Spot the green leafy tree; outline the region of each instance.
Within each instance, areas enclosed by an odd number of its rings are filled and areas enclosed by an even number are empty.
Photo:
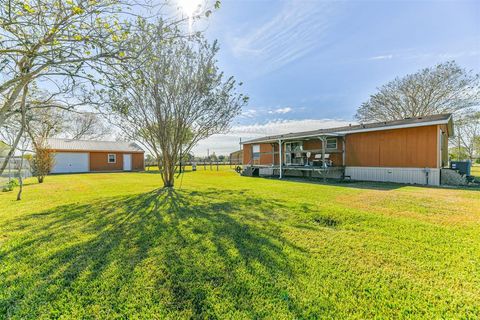
[[[451,160],[458,161],[467,160],[469,157],[467,150],[464,147],[460,146],[455,146],[450,148],[449,149],[449,155],[451,159]]]

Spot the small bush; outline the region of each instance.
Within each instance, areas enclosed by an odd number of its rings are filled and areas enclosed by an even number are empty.
[[[45,146],[44,142],[41,140],[37,142],[35,148],[35,152],[34,156],[30,158],[30,164],[33,176],[37,177],[38,183],[43,183],[45,177],[51,170],[53,166],[54,162],[54,158],[52,154]]]
[[[2,188],[2,192],[6,192],[13,191],[14,187],[19,186],[18,180],[16,179],[12,179]]]

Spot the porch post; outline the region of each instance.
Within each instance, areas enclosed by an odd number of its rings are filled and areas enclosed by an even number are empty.
[[[321,140],[322,144],[322,168],[325,169],[326,167],[325,157],[326,149],[326,140],[325,136],[322,136],[318,138]]]
[[[272,168],[275,164],[275,143],[271,143],[272,151]]]
[[[282,172],[283,168],[283,164],[282,157],[283,159],[282,152],[282,140],[280,139],[278,140],[279,148],[279,177],[281,180],[283,176]]]
[[[342,166],[345,167],[346,161],[346,140],[344,135],[342,138]]]
[[[326,146],[326,137],[324,136],[319,137],[320,141],[321,139],[322,145],[322,171],[321,171],[323,175],[323,182],[326,182],[326,173],[327,165],[325,160]]]

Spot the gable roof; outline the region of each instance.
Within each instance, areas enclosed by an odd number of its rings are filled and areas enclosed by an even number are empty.
[[[407,118],[400,120],[370,123],[323,129],[278,135],[270,136],[249,140],[241,143],[244,144],[267,142],[275,142],[280,139],[285,140],[289,140],[297,138],[306,138],[324,135],[329,136],[342,136],[351,133],[374,131],[424,126],[443,124],[449,125],[449,134],[453,137],[453,131],[452,114],[448,113],[449,114],[443,114],[433,115],[411,118]]]
[[[63,139],[55,138],[47,139],[47,145],[50,150],[73,151],[106,151],[129,152],[144,152],[144,150],[134,142],[116,141],[106,141],[84,140]]]

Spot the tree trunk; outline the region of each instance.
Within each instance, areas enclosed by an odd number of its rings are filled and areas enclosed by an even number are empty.
[[[24,155],[24,152],[22,152],[21,157],[20,163],[18,171],[19,175],[18,180],[19,178],[19,191],[18,191],[16,200],[18,201],[21,200],[22,193],[23,189],[23,179],[22,174],[23,164],[24,158],[23,160]]]
[[[21,138],[24,132],[26,125],[26,121],[25,116],[26,112],[25,108],[26,104],[26,100],[28,92],[28,86],[24,85],[19,89],[23,88],[23,93],[20,107],[21,109],[21,114],[22,118],[21,123],[21,127],[18,134],[13,143],[9,152],[4,160],[4,161],[0,169],[0,176],[4,171],[9,161],[14,154],[14,153]],[[0,125],[2,124],[4,123],[0,123]]]
[[[174,186],[174,166],[172,169],[172,166],[169,162],[168,166],[165,166],[164,169],[163,181],[164,183],[164,188],[173,188]]]
[[[174,165],[168,155],[164,156],[163,170],[163,174],[162,176],[164,184],[164,188],[173,188],[174,186],[174,172],[175,168]]]
[[[19,179],[19,189],[16,200],[18,201],[21,200],[22,193],[23,189],[23,180],[21,171],[20,170]]]
[[[11,158],[14,154],[17,146],[23,133],[24,127],[23,129],[23,125],[20,129],[20,130],[9,152],[5,158],[1,167],[0,168],[0,175],[3,174],[4,170],[5,170],[7,165]]]

